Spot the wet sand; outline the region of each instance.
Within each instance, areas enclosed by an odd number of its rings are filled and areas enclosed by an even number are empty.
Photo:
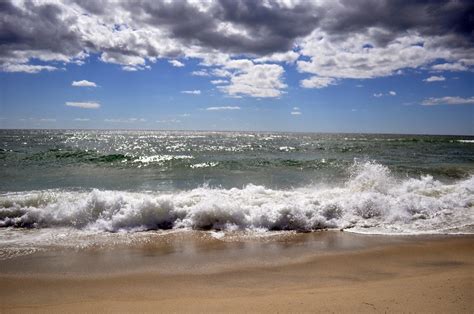
[[[132,248],[121,247],[108,250],[60,250],[0,261],[0,294],[1,312],[188,312],[389,312],[472,313],[474,309],[473,277],[474,273],[474,236],[396,237],[363,236],[339,232],[327,232],[291,236],[268,240],[225,241],[204,239],[194,242],[174,236],[163,245],[148,244]]]

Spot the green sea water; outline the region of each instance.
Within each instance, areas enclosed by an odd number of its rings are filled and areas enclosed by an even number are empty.
[[[66,130],[0,130],[0,191],[18,191],[60,188],[76,189],[91,188],[122,190],[153,190],[168,191],[192,189],[203,185],[224,188],[241,187],[251,184],[280,189],[299,187],[317,183],[337,184],[347,180],[348,171],[355,161],[373,161],[386,166],[398,177],[418,177],[422,175],[430,175],[442,181],[450,181],[470,177],[474,172],[474,137],[464,136],[440,136],[361,134],[264,133],[244,132],[174,132],[152,131],[88,131]]]

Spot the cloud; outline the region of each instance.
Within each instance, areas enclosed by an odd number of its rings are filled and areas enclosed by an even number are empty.
[[[454,4],[448,1],[438,1],[435,7],[429,2],[388,1],[390,0],[373,1],[369,0],[355,3],[348,0],[329,2],[323,2],[322,6],[328,9],[315,30],[311,35],[301,40],[300,54],[310,59],[297,62],[299,71],[310,73],[324,77],[361,79],[396,75],[401,69],[427,66],[440,59],[451,62],[455,61],[465,66],[473,64],[473,38],[469,31],[473,27],[465,16],[472,12],[472,3],[461,1]]]
[[[185,65],[185,64],[177,60],[170,60],[168,61],[172,66],[177,67],[184,67]]]
[[[474,103],[474,97],[465,98],[456,96],[445,96],[447,97],[435,98],[433,97],[423,100],[422,105],[426,106],[443,105],[473,105]]]
[[[295,106],[294,108],[293,106],[293,110],[298,111],[300,110],[300,108]]]
[[[438,71],[464,71],[468,70],[468,67],[460,63],[444,63],[442,64],[437,64],[432,66],[431,69]]]
[[[119,118],[108,118],[104,119],[104,122],[113,123],[129,123],[142,122],[146,122],[147,120],[143,118],[123,118],[125,119]]]
[[[211,80],[211,83],[215,85],[223,84],[227,84],[230,83],[226,80],[222,80],[218,79],[220,80]]]
[[[429,82],[434,82],[441,81],[445,81],[445,77],[443,76],[431,76],[427,78],[422,81]]]
[[[146,65],[146,58],[142,56],[138,55],[134,55],[122,54],[118,52],[114,51],[106,51],[101,54],[100,60],[107,63],[111,63],[115,64],[122,65],[122,69],[125,71],[135,71],[147,69],[150,69],[150,65]],[[112,34],[109,36],[113,36]]]
[[[401,34],[396,40],[390,41],[384,46],[376,46],[372,48],[364,48],[365,43],[375,41],[377,29],[370,29],[364,32],[353,34],[349,37],[343,36],[343,42],[340,37],[322,36],[316,31],[311,37],[303,40],[301,54],[307,56],[311,59],[297,61],[297,67],[300,72],[313,74],[322,77],[346,79],[367,79],[394,75],[402,68],[417,68],[425,65],[437,59],[450,56],[448,51],[436,51],[433,46],[433,52],[427,42],[423,47],[418,44],[428,41],[417,34]]]
[[[88,118],[75,118],[74,121],[82,122],[86,122],[91,120]]]
[[[82,81],[73,81],[71,85],[75,87],[97,87],[96,83],[90,81],[84,80],[80,80]]]
[[[289,113],[292,115],[296,115],[297,116],[302,115],[302,113],[298,111],[293,111]]]
[[[38,120],[41,122],[56,122],[57,120],[53,118],[42,118]]]
[[[395,96],[398,94],[394,91],[389,91],[389,92],[385,94],[381,92],[379,93],[374,93],[373,96],[377,98],[379,98],[383,96]]]
[[[100,108],[100,104],[96,102],[66,102],[66,106],[72,107],[76,107],[86,109],[96,109]]]
[[[200,95],[201,93],[201,91],[199,90],[188,90],[184,91],[181,91],[181,93],[186,94]]]
[[[238,106],[221,106],[219,107],[208,107],[204,110],[209,111],[216,111],[233,110],[238,110],[242,109]]]
[[[310,76],[300,84],[308,88],[322,88],[332,85],[339,79],[367,79],[395,75],[403,69],[429,69],[435,71],[469,71],[474,65],[474,38],[472,34],[473,1],[395,1],[391,0],[289,1],[183,1],[130,0],[116,1],[54,1],[2,1],[0,70],[7,72],[21,72],[34,73],[58,70],[57,64],[82,64],[92,56],[100,56],[100,61],[117,65],[126,71],[137,71],[149,69],[160,59],[167,59],[173,65],[179,65],[177,58],[192,58],[200,60],[200,65],[207,68],[192,73],[193,75],[227,77],[231,82],[220,90],[230,96],[279,97],[286,86],[282,80],[284,70],[278,63],[296,64],[297,70]],[[247,59],[254,64],[247,68],[241,63],[236,69],[227,66],[235,59]],[[262,92],[257,91],[256,83],[265,85]],[[259,66],[270,66],[268,75]],[[249,85],[243,81],[252,78]]]
[[[295,39],[309,34],[314,28],[318,20],[313,3],[307,2],[288,4],[277,2],[262,3],[254,1],[235,1],[197,2],[173,1],[169,2],[161,1],[144,1],[138,4],[133,1],[123,3],[124,9],[130,12],[138,24],[162,30],[180,46],[191,43],[207,50],[216,50],[236,54],[247,54],[262,55],[275,52],[281,52],[291,49]]]
[[[181,123],[182,121],[178,119],[171,119],[167,120],[156,120],[156,123],[170,124],[175,123]]]
[[[274,53],[267,56],[262,57],[255,59],[255,62],[261,63],[270,62],[274,62],[291,64],[295,62],[300,56],[300,54],[294,51],[287,51],[289,52],[278,53]]]
[[[310,78],[302,80],[300,83],[301,86],[305,88],[316,88],[318,89],[326,87],[330,85],[335,85],[337,80],[333,78],[327,77],[320,77],[314,76]]]
[[[207,71],[203,70],[197,70],[199,71],[195,71],[191,72],[191,75],[196,76],[202,76],[207,77],[205,76],[210,76],[210,75]]]
[[[34,73],[38,73],[42,71],[54,71],[59,69],[55,67],[47,65],[39,65],[19,64],[15,64],[7,63],[0,65],[0,67],[1,71],[8,72],[15,72]]]
[[[288,86],[283,81],[283,76],[284,70],[282,66],[275,64],[254,64],[251,60],[245,59],[239,59],[237,60],[230,60],[224,65],[225,69],[224,71],[229,73],[230,77],[230,81],[228,85],[224,85],[218,86],[218,89],[226,93],[231,96],[239,97],[244,96],[248,96],[262,98],[280,97],[283,92],[282,90]]]

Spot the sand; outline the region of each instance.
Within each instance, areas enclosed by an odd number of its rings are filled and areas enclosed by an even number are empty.
[[[92,265],[96,259],[86,257],[95,254],[90,252],[80,252],[82,268],[80,272],[65,272],[58,261],[70,256],[70,252],[55,252],[56,259],[50,259],[51,270],[20,270],[31,266],[33,262],[48,264],[48,257],[44,255],[32,256],[16,262],[0,263],[0,312],[132,312],[331,312],[414,312],[437,313],[474,313],[473,275],[474,271],[474,236],[425,237],[406,238],[396,241],[389,241],[385,238],[356,236],[339,233],[334,235],[324,236],[322,243],[328,239],[367,239],[372,244],[351,249],[344,248],[308,254],[302,258],[295,256],[293,260],[287,255],[277,263],[239,263],[239,258],[233,255],[220,261],[227,266],[214,271],[198,267],[176,272],[162,271],[159,266],[160,254],[152,257],[157,260],[158,267],[138,267],[132,272],[125,271],[130,267],[129,260],[123,262],[125,269],[116,268],[110,272],[97,272],[92,269],[107,268],[107,263]],[[213,246],[209,252],[226,252],[227,248]],[[123,256],[119,250],[109,253],[120,261]],[[200,264],[211,255],[197,252],[202,256],[196,263]],[[302,250],[309,250],[306,246],[296,245]],[[277,253],[282,254],[281,247],[276,247]],[[275,247],[274,242],[262,245]],[[316,241],[314,236],[308,236],[310,241]],[[86,271],[89,262],[92,271]],[[299,254],[288,249],[291,254]]]

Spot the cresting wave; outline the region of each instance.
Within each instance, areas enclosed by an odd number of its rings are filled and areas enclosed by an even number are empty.
[[[201,230],[222,230],[226,231],[243,230],[287,230],[308,231],[330,228],[343,228],[356,232],[394,234],[433,233],[474,233],[474,177],[448,184],[437,181],[430,176],[400,180],[391,175],[388,167],[372,162],[356,163],[352,167],[350,177],[342,187],[320,187],[312,186],[291,190],[276,190],[250,184],[241,189],[216,189],[205,187],[168,194],[159,194],[148,192],[138,193],[94,190],[87,192],[63,191],[49,191],[9,194],[0,195],[0,227],[46,228],[59,227],[71,227],[84,230],[107,231],[134,231],[187,228]]]

